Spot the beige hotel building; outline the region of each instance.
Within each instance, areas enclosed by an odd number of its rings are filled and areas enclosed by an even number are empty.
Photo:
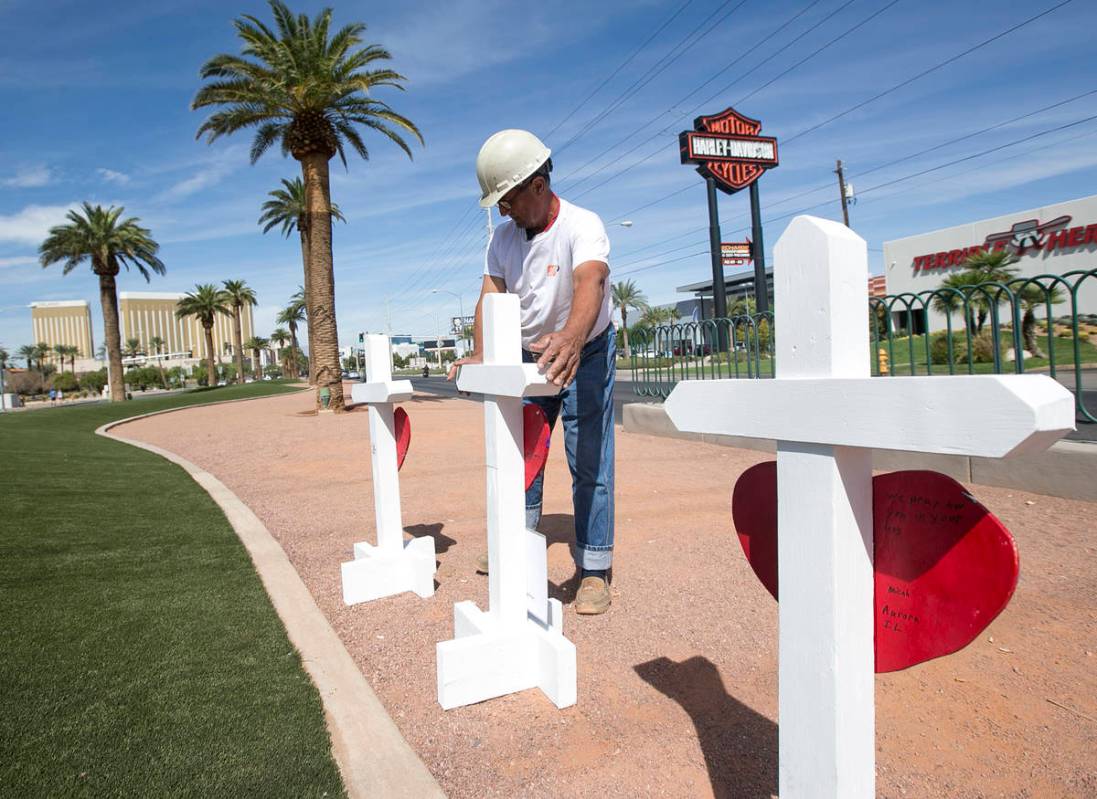
[[[95,358],[90,309],[88,302],[83,300],[71,300],[67,301],[39,301],[30,303],[34,344],[44,343],[52,347],[59,345],[75,345],[79,351],[77,357],[78,361],[89,360]]]
[[[181,293],[139,292],[120,292],[119,306],[122,345],[130,338],[136,338],[149,356],[155,354],[148,343],[153,337],[160,337],[165,343],[161,353],[174,356],[168,360],[185,360],[189,358],[200,359],[205,357],[205,340],[202,325],[195,317],[175,318],[176,305],[185,295]],[[220,359],[228,354],[227,346],[233,343],[232,317],[218,314],[213,329],[214,359]],[[246,341],[254,335],[252,306],[243,306],[241,319],[242,341]]]

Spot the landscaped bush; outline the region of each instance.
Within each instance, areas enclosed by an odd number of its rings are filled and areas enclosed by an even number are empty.
[[[24,396],[31,396],[41,394],[46,391],[46,384],[42,374],[37,371],[23,371],[25,372],[10,373],[5,384],[6,391]]]
[[[54,375],[50,382],[51,388],[66,392],[74,392],[79,388],[79,383],[75,375],[71,372],[63,372]]]
[[[990,363],[994,361],[994,344],[993,337],[988,329],[983,332],[972,337],[972,360],[976,363]],[[930,358],[932,363],[936,365],[948,365],[948,335],[943,332],[932,334],[930,348]],[[966,364],[968,359],[967,335],[961,332],[952,334],[952,349],[953,363],[960,365]]]
[[[84,373],[80,377],[80,384],[82,388],[90,393],[96,394],[100,394],[107,383],[107,371],[105,368],[96,371]]]

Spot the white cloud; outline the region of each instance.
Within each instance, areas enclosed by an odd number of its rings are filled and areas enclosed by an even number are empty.
[[[110,183],[114,183],[120,185],[125,185],[130,182],[130,178],[127,174],[107,168],[99,167],[96,171],[104,180]]]
[[[49,184],[53,177],[51,170],[47,166],[40,165],[38,166],[20,168],[14,176],[0,180],[0,185],[7,187],[20,188],[30,188],[41,187]]]
[[[0,241],[37,245],[47,236],[50,227],[62,223],[66,214],[71,208],[76,207],[76,202],[68,205],[54,205],[50,206],[30,205],[11,215],[0,215]]]
[[[14,257],[8,257],[0,258],[0,269],[7,267],[29,265],[38,263],[38,259],[33,256],[16,256]]]

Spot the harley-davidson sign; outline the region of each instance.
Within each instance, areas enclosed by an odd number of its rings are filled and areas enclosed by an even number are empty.
[[[713,178],[717,186],[727,193],[734,193],[751,185],[766,170],[778,165],[777,139],[760,136],[761,122],[747,117],[729,108],[717,115],[696,117],[693,131],[683,131],[679,136],[681,163],[697,163],[697,171],[706,178]]]

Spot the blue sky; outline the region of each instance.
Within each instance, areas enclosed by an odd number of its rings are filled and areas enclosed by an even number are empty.
[[[1097,171],[1097,119],[878,190],[878,184],[1097,115],[1097,93],[861,177],[877,166],[1096,89],[1097,65],[1091,54],[1097,3],[1077,0],[845,116],[793,140],[793,136],[1061,2],[895,0],[723,0],[537,3],[454,0],[446,3],[335,4],[335,22],[366,21],[367,39],[391,49],[394,68],[408,76],[407,91],[377,93],[420,126],[427,142],[411,160],[383,138],[369,140],[371,159],[332,165],[332,192],[349,221],[334,231],[339,334],[345,344],[361,330],[433,335],[458,309],[457,293],[470,313],[477,297],[485,238],[473,163],[481,142],[500,127],[524,127],[543,135],[555,152],[554,185],[562,196],[599,213],[609,226],[613,275],[634,280],[654,304],[680,299],[674,288],[709,274],[704,187],[698,175],[678,162],[676,132],[691,127],[693,117],[734,105],[781,141],[781,164],[759,183],[765,220],[810,207],[814,215],[841,218],[832,169],[839,157],[861,198],[852,209],[852,227],[869,242],[872,271],[880,271],[884,240],[1093,193]],[[136,273],[122,273],[119,290],[185,291],[199,282],[244,278],[258,291],[257,326],[263,334],[302,278],[298,242],[260,233],[255,220],[267,192],[300,170],[274,150],[250,167],[246,134],[207,144],[193,138],[203,116],[189,110],[202,62],[216,52],[238,51],[230,20],[242,12],[270,18],[262,2],[100,3],[0,0],[2,136],[0,140],[0,342],[11,351],[30,341],[30,300],[88,299],[101,342],[97,282],[87,267],[63,277],[59,268],[40,269],[34,254],[47,229],[80,201],[121,205],[153,230],[169,272],[148,284]],[[741,240],[749,223],[747,192],[720,198],[724,240]],[[787,217],[765,225],[767,252],[788,223]],[[292,7],[313,13],[321,4],[297,4]],[[576,106],[621,67],[585,105]]]

